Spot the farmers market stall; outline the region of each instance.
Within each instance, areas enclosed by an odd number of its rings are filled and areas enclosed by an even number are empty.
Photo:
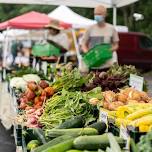
[[[23,29],[43,29],[44,27],[45,26],[49,24],[52,20],[45,14],[32,11],[33,12],[29,12],[22,15],[9,20],[4,22],[0,24],[0,29],[2,30],[6,29],[8,30],[12,28]],[[8,37],[6,36],[4,41],[3,58],[3,64],[4,68],[5,68],[7,51],[8,51]],[[59,26],[60,26],[66,29],[67,28],[71,27],[71,25],[59,21]],[[6,73],[4,69],[3,75],[4,74],[3,78],[4,77],[5,79],[5,73]]]
[[[125,151],[142,152],[146,144],[147,151],[151,147],[147,141],[148,138],[150,142],[152,120],[151,115],[152,103],[152,99],[146,92],[146,84],[134,66],[120,66],[116,64],[111,67],[107,72],[91,72],[85,76],[80,73],[77,68],[73,68],[71,64],[61,65],[55,68],[53,73],[55,79],[51,81],[41,73],[37,72],[32,69],[23,69],[9,75],[8,77],[10,93],[14,95],[16,99],[16,105],[17,115],[15,122],[19,127],[16,132],[21,132],[16,136],[17,142],[22,148],[24,152],[30,151],[35,152],[43,151],[46,152],[77,152],[92,151],[120,152]],[[134,77],[134,83],[131,81]],[[140,89],[139,83],[141,83],[141,87]]]

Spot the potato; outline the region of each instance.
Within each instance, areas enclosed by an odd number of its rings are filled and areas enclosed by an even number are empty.
[[[141,99],[144,101],[145,101],[149,100],[148,94],[146,92],[142,91],[143,92],[140,92]]]
[[[112,102],[116,100],[116,94],[112,91],[106,91],[103,93],[104,99],[106,102]]]
[[[138,101],[136,100],[130,100],[130,99],[126,101],[129,103],[138,103]]]
[[[125,103],[126,101],[127,103],[127,95],[119,93],[117,95],[117,100]]]
[[[132,94],[132,95],[131,99],[134,100],[140,101],[141,99],[140,92],[136,91],[135,90]]]

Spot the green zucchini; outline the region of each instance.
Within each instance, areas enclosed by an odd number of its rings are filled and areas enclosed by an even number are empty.
[[[74,136],[85,135],[97,135],[98,133],[98,131],[96,129],[92,128],[75,128],[73,129],[56,129],[46,130],[46,136],[50,138],[54,138],[62,135],[70,135]]]
[[[64,122],[60,125],[59,126],[58,128],[61,129],[77,128],[78,128],[84,127],[85,123],[85,120],[83,116],[76,116],[76,117],[69,119]]]
[[[84,152],[81,150],[67,150],[69,151],[65,151],[68,152]]]
[[[106,150],[106,148],[110,146],[109,140],[108,137],[108,133],[106,133],[102,135],[87,136],[83,136],[77,137],[74,141],[74,148],[82,150],[84,149],[89,150],[97,150],[99,149]],[[122,138],[116,137],[115,136],[116,140],[120,146],[120,147],[124,147],[125,146],[125,142]]]
[[[132,138],[130,140],[130,152],[138,152],[139,151],[137,146]]]
[[[37,140],[31,140],[27,145],[27,150],[30,150],[30,152],[33,148],[34,149],[40,145],[40,142]]]
[[[45,136],[43,130],[40,128],[33,128],[33,134],[37,139],[38,140],[43,144],[47,143],[46,142]]]
[[[33,150],[32,152],[41,152],[46,149],[50,147],[60,143],[67,140],[72,139],[73,139],[73,137],[68,135],[62,135],[64,136],[60,136],[52,140],[47,143],[45,143],[45,144],[38,147]]]
[[[70,139],[66,141],[64,141],[61,143],[55,145],[46,149],[47,150],[41,151],[44,152],[64,152],[71,149],[73,145],[73,140],[75,139]]]
[[[86,127],[89,128],[87,127],[92,128],[96,128],[94,129],[98,130],[99,134],[101,134],[105,133],[106,129],[107,129],[107,125],[103,122],[99,122],[101,121],[97,122],[96,122]]]

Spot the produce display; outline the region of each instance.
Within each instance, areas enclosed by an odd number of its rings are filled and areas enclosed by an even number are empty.
[[[24,75],[28,74],[32,74],[37,75],[43,79],[47,80],[47,78],[42,71],[37,71],[37,70],[30,67],[24,67],[19,69],[18,69],[11,72],[12,73],[7,74],[7,80],[10,80],[11,78],[18,77],[22,77]]]
[[[141,137],[139,142],[136,147],[137,147],[138,152],[151,152],[152,150],[151,141],[152,143],[152,131],[150,131],[150,132],[146,134],[146,135]]]
[[[80,90],[82,86],[88,83],[90,81],[93,76],[94,75],[90,74],[84,76],[80,73],[78,69],[74,68],[76,69],[71,70],[67,70],[63,71],[62,72],[60,76],[58,74],[55,78],[55,82],[51,85],[58,91],[61,91],[63,89],[67,90],[72,91]]]
[[[111,91],[107,91],[103,92],[103,102],[99,103],[101,107],[102,105],[103,107],[101,110],[108,112],[109,118],[113,118],[115,121],[116,126],[120,127],[122,125],[126,126],[138,127],[139,131],[142,132],[147,132],[151,130],[152,128],[152,115],[151,117],[152,109],[152,98],[149,97],[147,93],[142,91],[142,92],[136,90],[132,88],[128,88],[121,90],[120,93],[115,93]]]
[[[87,91],[93,89],[95,87],[100,86],[104,92],[110,90],[115,92],[119,92],[119,89],[124,87],[129,86],[129,80],[130,74],[138,74],[138,73],[134,66],[126,66],[128,65],[121,66],[117,65],[119,64],[115,64],[106,72],[95,72],[95,75],[93,79],[90,83],[85,85],[82,89],[83,91]]]
[[[142,91],[143,92],[134,89],[132,88],[127,88],[120,90],[120,92],[119,93],[115,93],[112,91],[107,91],[103,92],[103,108],[110,110],[116,110],[118,107],[129,104],[130,103],[152,103],[152,98],[150,98],[146,92]]]
[[[129,134],[128,127],[135,129],[139,134],[143,133],[147,135],[141,137],[140,142],[136,144],[133,138],[129,144],[131,148],[128,150],[135,152],[142,152],[144,148],[149,152],[151,139],[152,121],[152,98],[144,91],[139,91],[129,87],[129,80],[130,74],[138,75],[138,73],[134,66],[119,66],[118,64],[114,64],[107,72],[91,72],[86,75],[82,75],[77,68],[72,69],[72,66],[61,67],[60,71],[56,69],[52,74],[54,77],[53,81],[49,81],[45,78],[41,74],[30,69],[24,71],[23,69],[11,75],[10,84],[11,88],[15,88],[15,90],[20,90],[17,97],[18,109],[17,123],[23,126],[23,140],[26,144],[26,148],[27,152],[103,152],[125,152],[125,148],[128,143],[126,142],[126,138],[118,137],[113,133],[107,132],[110,127],[107,125],[110,125],[109,121],[112,120],[114,125],[120,132],[122,125],[128,132],[128,134],[131,138],[131,134]],[[103,120],[99,121],[100,110],[107,113],[107,123]]]
[[[27,83],[27,86],[24,92],[20,94],[18,101],[18,109],[21,110],[21,114],[19,112],[19,116],[21,115],[23,122],[25,123],[27,127],[38,127],[41,125],[38,122],[38,118],[42,115],[43,111],[43,106],[46,100],[52,96],[55,92],[55,90],[51,87],[49,87],[49,84],[44,80],[42,80],[37,83],[32,81]]]
[[[44,128],[53,128],[58,126],[58,125],[66,120],[75,116],[81,115],[85,117],[83,118],[86,119],[86,123],[88,123],[97,119],[98,115],[94,116],[94,111],[95,107],[92,106],[88,101],[89,99],[95,97],[93,96],[97,96],[102,99],[101,90],[100,88],[96,88],[91,91],[83,93],[79,91],[71,92],[64,90],[59,94],[54,95],[51,99],[47,100],[44,111],[39,121],[46,127]]]
[[[106,127],[106,125],[102,122],[98,122],[91,125],[94,127],[88,126],[84,128],[79,128],[59,129],[49,129],[45,131],[45,135],[41,133],[41,136],[38,134],[41,138],[39,139],[34,136],[33,132],[28,133],[28,130],[27,133],[23,136],[27,139],[30,138],[31,135],[31,140],[26,144],[28,145],[28,149],[31,148],[32,152],[68,152],[73,151],[77,152],[78,151],[82,152],[87,151],[85,152],[93,151],[106,152],[113,151],[122,152],[125,145],[125,140],[119,137],[114,136],[110,133],[105,133]],[[47,141],[47,142],[42,144],[42,140],[40,140],[42,137],[48,140]],[[96,126],[99,129],[95,129]],[[99,133],[100,132],[98,130],[103,131]],[[97,125],[101,124],[100,125],[100,126]]]

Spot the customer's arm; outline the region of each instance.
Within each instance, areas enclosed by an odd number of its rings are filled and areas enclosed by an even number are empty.
[[[85,43],[82,44],[82,49],[84,53],[87,53],[89,49],[88,48],[87,44]]]
[[[114,27],[113,31],[112,44],[112,51],[117,51],[119,47],[119,38],[118,33],[115,29]]]
[[[88,44],[89,39],[90,35],[90,29],[88,29],[83,36],[82,41],[82,50],[84,53],[88,52],[89,49]]]
[[[113,42],[112,47],[112,51],[117,51],[119,47],[119,43],[117,42]]]

